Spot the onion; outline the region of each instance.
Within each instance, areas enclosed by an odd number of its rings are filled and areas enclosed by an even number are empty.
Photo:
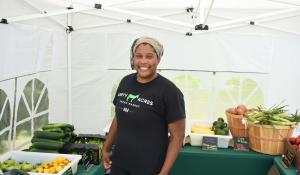
[[[238,115],[242,115],[246,112],[241,108],[239,108],[236,110]]]
[[[229,112],[227,113],[236,114],[237,114],[237,112],[236,108],[230,108],[226,110]]]
[[[241,104],[237,106],[237,109],[241,109],[243,112],[239,112],[243,114],[238,114],[240,115],[244,114],[247,110],[247,107],[245,105]]]

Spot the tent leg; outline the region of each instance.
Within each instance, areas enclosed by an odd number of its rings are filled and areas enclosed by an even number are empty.
[[[73,124],[72,111],[72,73],[72,64],[71,60],[72,56],[71,53],[72,49],[71,38],[72,32],[67,32],[67,59],[68,65],[67,69],[68,87],[68,123]],[[71,14],[67,14],[67,22],[68,26],[71,26],[72,23]]]

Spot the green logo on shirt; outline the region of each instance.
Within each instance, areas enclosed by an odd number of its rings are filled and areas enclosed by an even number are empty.
[[[131,103],[132,101],[139,98],[139,95],[137,95],[129,94],[126,99],[126,101],[129,101],[129,99]]]

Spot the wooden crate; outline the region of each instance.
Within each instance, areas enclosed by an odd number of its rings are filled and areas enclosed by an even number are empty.
[[[300,170],[300,150],[298,150],[294,147],[292,145],[288,140],[289,139],[285,139],[285,151],[283,152],[287,152],[288,149],[290,152],[294,152],[295,153],[295,157],[293,161],[293,163],[298,170]]]

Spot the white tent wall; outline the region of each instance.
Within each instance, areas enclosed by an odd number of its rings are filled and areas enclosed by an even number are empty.
[[[76,132],[83,133],[99,133],[107,122],[107,118],[110,118],[109,114],[110,108],[110,93],[111,81],[109,72],[107,69],[105,55],[106,51],[105,50],[105,34],[93,31],[76,32],[72,33],[72,104],[72,119],[76,129]]]
[[[216,33],[212,33],[205,35],[197,35],[189,37],[175,33],[163,32],[156,30],[149,32],[144,30],[143,33],[134,33],[124,32],[109,34],[108,39],[108,54],[109,60],[108,65],[110,69],[128,69],[129,64],[128,59],[123,59],[129,57],[129,50],[132,39],[133,40],[139,36],[146,35],[155,36],[159,38],[164,45],[166,51],[159,67],[161,69],[195,70],[214,71],[225,71],[248,72],[257,72],[266,73],[268,71],[273,50],[273,40],[269,38],[234,34]],[[178,48],[180,48],[180,52],[178,52]],[[121,50],[118,52],[115,50]]]
[[[66,36],[65,32],[55,32],[39,28],[40,27],[19,24],[5,25],[0,24],[0,36],[1,40],[0,45],[1,56],[0,73],[0,89],[6,94],[10,104],[11,124],[10,133],[14,130],[14,135],[9,135],[8,142],[11,138],[14,141],[7,143],[7,149],[18,149],[27,144],[33,133],[33,129],[36,129],[46,122],[68,122],[67,99],[67,83]],[[3,113],[8,112],[1,106],[0,119],[4,119]],[[6,136],[6,131],[1,129],[1,143],[2,141],[2,136]],[[4,96],[1,93],[1,98]]]
[[[274,52],[271,66],[268,91],[269,95],[269,105],[274,105],[274,103],[279,102],[285,100],[284,103],[289,105],[290,112],[294,112],[300,108],[300,101],[299,103],[300,95],[299,91],[300,87],[299,78],[300,73],[299,69],[300,63],[299,57],[300,53],[300,40],[299,36],[294,38],[282,38],[277,40],[276,44],[274,44]]]
[[[67,66],[66,53],[66,37],[64,32],[52,32],[34,27],[21,25],[1,25],[0,34],[2,39],[0,44],[1,52],[1,82],[11,79],[20,79],[34,74],[38,75],[44,72],[49,72],[49,81],[46,86],[53,87],[50,93],[56,92],[52,95],[59,96],[52,99],[54,103],[52,105],[57,107],[52,111],[54,116],[66,117],[67,114],[64,106],[66,101],[58,97],[66,96],[66,80],[67,76],[66,71]],[[63,119],[60,121],[67,121]]]
[[[48,70],[49,61],[52,54],[52,51],[49,45],[51,35],[44,33],[40,30],[33,29],[32,27],[21,27],[10,25],[12,26],[1,26],[1,40],[2,38],[1,47],[2,59],[4,64],[1,64],[1,79],[13,78],[16,76],[29,74],[43,70]],[[11,64],[9,63],[20,62],[20,60],[28,64]]]

